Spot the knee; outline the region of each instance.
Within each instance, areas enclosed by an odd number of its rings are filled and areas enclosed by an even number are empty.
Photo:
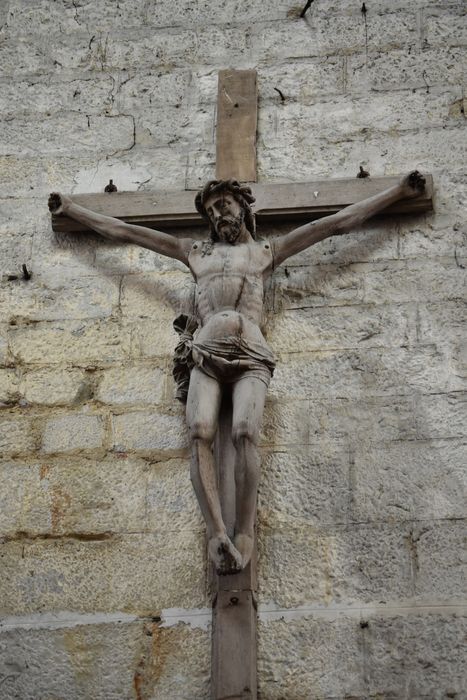
[[[210,423],[206,421],[194,420],[188,424],[190,435],[192,441],[199,440],[206,441],[211,443],[213,441],[215,434],[215,426]]]
[[[243,444],[248,443],[257,444],[258,438],[256,431],[252,430],[251,425],[249,425],[248,421],[240,421],[233,425],[232,434],[232,440],[236,448],[237,448]]]

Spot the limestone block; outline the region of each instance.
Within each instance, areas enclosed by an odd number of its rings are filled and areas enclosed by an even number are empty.
[[[10,615],[25,614],[47,610],[63,610],[92,613],[121,611],[138,615],[154,615],[164,608],[183,608],[202,607],[206,604],[204,588],[205,576],[204,535],[187,531],[169,533],[161,529],[154,533],[103,537],[96,533],[95,538],[21,539],[0,545],[2,557],[2,576],[0,582],[1,613]]]
[[[408,526],[402,525],[398,527],[393,524],[353,524],[346,527],[327,528],[325,544],[328,552],[328,570],[330,595],[333,600],[348,603],[391,602],[410,598],[413,592],[412,573],[412,560],[410,548],[407,544]]]
[[[342,93],[344,85],[344,69],[342,57],[329,56],[322,60],[310,60],[304,59],[303,62],[291,64],[275,64],[258,67],[258,88],[261,106],[260,115],[267,100],[279,105],[281,100],[279,93],[275,92],[274,87],[280,89],[284,96],[287,104],[291,101],[296,101],[303,105],[312,104],[318,96]]]
[[[421,343],[434,343],[439,347],[451,347],[456,344],[458,340],[462,340],[463,332],[467,318],[467,313],[465,305],[460,298],[449,301],[419,304],[418,308],[419,324],[419,338]]]
[[[185,530],[204,533],[205,527],[190,479],[189,459],[170,459],[164,462],[151,463],[147,469],[146,516],[148,529],[156,531],[160,529],[178,532]]]
[[[9,360],[8,342],[7,338],[8,326],[0,323],[0,366],[3,366],[7,364]]]
[[[105,43],[99,50],[96,56],[97,60],[100,55],[106,68],[133,71],[136,64],[140,71],[158,69],[159,67],[172,69],[177,66],[185,67],[193,61],[197,45],[197,40],[195,31],[169,28],[157,29],[148,29],[140,27],[136,29],[130,29],[119,32],[112,42]]]
[[[467,243],[465,233],[452,225],[447,228],[439,230],[433,230],[429,228],[421,227],[414,224],[410,230],[402,231],[400,239],[400,252],[401,258],[418,258],[451,257],[458,256],[458,258],[463,258],[467,257]],[[461,214],[462,208],[456,213]]]
[[[421,599],[455,600],[461,600],[465,593],[465,549],[466,531],[465,520],[454,520],[445,522],[421,523],[413,528],[412,537],[417,565],[415,588],[416,595]]]
[[[115,450],[125,452],[129,450],[146,451],[153,453],[179,453],[187,448],[187,431],[185,425],[184,416],[180,413],[172,415],[157,412],[139,411],[112,416],[112,443]]]
[[[27,264],[29,269],[31,267],[30,263],[32,248],[32,234],[22,231],[11,231],[12,226],[9,230],[0,232],[0,258],[1,262],[0,275],[2,282],[7,276],[16,275],[21,278],[22,276],[22,265]],[[7,230],[7,224],[4,220],[2,228]],[[4,209],[0,202],[0,210],[3,215]]]
[[[179,107],[188,101],[188,94],[191,94],[190,85],[192,78],[191,71],[185,68],[184,69],[148,71],[142,72],[127,79],[116,92],[114,107],[118,112],[147,115],[149,111],[156,109],[160,110],[166,107]],[[169,114],[174,115],[173,110],[169,110]]]
[[[56,623],[51,627],[9,628],[1,632],[0,651],[3,661],[1,668],[5,679],[2,689],[4,700],[20,697],[24,700],[35,700],[39,697],[64,697],[73,700],[134,700],[136,690],[143,697],[161,700],[209,700],[209,686],[210,634],[206,630],[179,625],[171,628],[161,628],[157,622],[143,621],[127,622],[124,614],[121,622],[115,614],[116,622],[107,622],[100,616],[85,618],[79,624]]]
[[[0,106],[2,114],[6,117],[25,116],[32,114],[45,113],[49,116],[55,113],[65,111],[76,111],[88,114],[98,114],[111,109],[113,83],[110,76],[102,75],[95,75],[85,78],[71,76],[67,79],[59,75],[52,81],[47,81],[36,76],[29,78],[24,77],[20,80],[13,83],[11,79],[1,83],[0,98]]]
[[[2,217],[0,224],[1,240],[8,257],[2,258],[2,271],[10,267],[9,259],[17,259],[21,262],[30,262],[31,250],[31,238],[33,233],[48,226],[50,219],[50,215],[44,204],[44,198],[40,198],[12,196],[12,198],[0,199],[0,210]],[[4,164],[12,159],[1,159]],[[25,186],[26,182],[22,182],[21,189]],[[2,178],[2,188],[6,183]],[[18,180],[18,189],[20,189],[20,184]],[[16,242],[18,249],[14,248]]]
[[[34,212],[40,212],[39,222],[45,222],[45,216],[49,219],[50,215],[47,209],[46,200],[49,193],[58,189],[65,191],[70,191],[73,183],[73,163],[67,162],[61,159],[47,160],[43,158],[36,158],[9,156],[0,156],[0,182],[2,197],[43,197],[42,204],[36,207]],[[31,220],[24,211],[24,198],[16,203],[16,216],[19,223],[24,218],[28,229],[36,230],[38,223],[37,215],[35,220]]]
[[[133,2],[129,0],[124,0],[115,8],[112,3],[104,1],[93,2],[85,0],[78,5],[66,1],[54,4],[51,8],[46,0],[40,0],[32,5],[25,0],[13,0],[10,4],[8,23],[9,30],[14,33],[35,32],[50,36],[56,32],[69,33],[113,30],[117,26],[127,27],[138,26],[144,22],[144,2],[140,0]]]
[[[104,439],[105,429],[104,421],[102,416],[79,414],[75,414],[61,415],[50,418],[45,422],[42,439],[42,451],[45,453],[66,452],[96,449],[102,447]]]
[[[436,88],[428,92],[416,92],[405,95],[403,102],[395,102],[391,93],[380,94],[350,99],[348,95],[335,97],[310,105],[286,100],[279,111],[277,104],[265,105],[259,111],[258,131],[261,139],[266,147],[279,146],[286,148],[291,144],[304,142],[310,132],[315,136],[332,141],[341,138],[347,140],[362,133],[390,132],[395,129],[406,130],[416,128],[438,127],[458,123],[460,119],[450,113],[450,107],[463,96],[458,86],[450,89]],[[328,113],[332,113],[332,120],[325,118]]]
[[[366,348],[400,346],[406,343],[412,336],[412,310],[402,306],[368,306],[358,305],[354,306],[336,307],[298,308],[287,310],[275,316],[267,335],[271,346],[278,352],[307,352],[348,348]]]
[[[312,396],[322,396],[326,393],[333,396],[348,396],[350,390],[367,396],[410,395],[414,393],[448,392],[465,389],[465,379],[453,372],[443,352],[431,345],[410,348],[371,348],[364,350],[329,352],[297,353],[284,354],[280,356],[270,387],[270,396],[276,398],[288,397],[298,399],[306,399]]]
[[[442,8],[426,14],[424,25],[424,41],[426,46],[455,46],[467,46],[467,17],[465,11],[465,7],[457,10],[449,8]]]
[[[65,278],[41,275],[32,279],[26,285],[21,278],[13,283],[7,282],[0,286],[0,318],[8,322],[11,318],[24,320],[41,321],[51,321],[61,319],[80,319],[103,318],[110,316],[118,304],[119,292],[119,278],[109,278],[87,277],[66,282]]]
[[[187,309],[180,309],[177,313],[169,307],[161,304],[161,316],[157,319],[139,319],[129,324],[132,330],[132,346],[131,351],[132,357],[137,359],[144,358],[156,358],[159,363],[163,357],[169,366],[173,358],[173,354],[179,338],[172,326],[174,319],[182,312],[186,313]]]
[[[280,23],[269,25],[260,25],[252,31],[252,41],[256,54],[260,59],[272,61],[287,57],[330,55],[341,53],[348,54],[360,51],[364,46],[370,51],[384,51],[416,44],[419,39],[416,14],[402,11],[372,16],[372,21],[365,24],[361,15],[348,16],[338,15],[328,16],[323,13],[308,13],[304,21],[299,19],[287,25]]]
[[[234,65],[239,68],[251,68],[251,33],[242,28],[228,26],[222,27],[210,24],[199,27],[197,31],[198,42],[194,57],[196,61],[202,64],[214,65],[221,69],[227,66]]]
[[[309,523],[313,525],[319,525],[331,523],[344,523],[348,521],[350,500],[349,485],[349,456],[345,447],[322,440],[320,444],[305,448],[272,452],[262,457],[262,475],[259,493],[259,518],[262,522],[270,517],[288,523]]]
[[[127,365],[119,368],[109,368],[103,372],[95,396],[96,400],[106,404],[121,405],[151,405],[161,403],[166,395],[164,370],[158,367],[143,365]]]
[[[265,407],[261,438],[262,444],[266,447],[285,445],[291,446],[306,445],[310,443],[310,425],[308,420],[303,418],[309,415],[309,402],[305,400],[287,400],[279,401],[268,398]]]
[[[48,117],[38,121],[31,121],[19,118],[4,122],[2,129],[4,133],[4,143],[0,150],[1,155],[19,155],[32,156],[45,153],[56,155],[65,155],[70,152],[88,154],[110,153],[131,148],[134,141],[133,135],[134,129],[133,118],[124,115],[111,117],[99,116],[88,116],[70,112],[64,120],[63,114],[58,117]]]
[[[26,363],[41,364],[72,363],[79,366],[104,366],[109,363],[120,362],[128,356],[129,348],[129,330],[112,321],[102,323],[98,321],[65,321],[60,323],[56,322],[40,322],[30,326],[12,328],[10,332],[11,351],[18,361]]]
[[[13,369],[0,369],[0,407],[15,403],[19,397],[19,380],[17,372]]]
[[[466,625],[465,617],[446,613],[436,613],[427,615],[414,614],[391,617],[375,617],[370,620],[367,628],[363,629],[368,679],[368,692],[377,697],[382,694],[388,697],[401,697],[406,696],[419,700],[423,698],[461,698],[465,690],[466,678],[462,649]]]
[[[328,177],[355,177],[355,164],[371,165],[371,171],[377,174],[395,175],[406,171],[409,162],[411,168],[433,173],[444,168],[451,168],[453,162],[463,162],[467,149],[463,135],[464,125],[447,128],[440,131],[433,129],[425,129],[400,134],[399,132],[366,136],[365,134],[348,140],[335,139],[331,142],[318,138],[310,131],[306,138],[299,143],[291,143],[287,149],[276,147],[265,148],[260,142],[258,148],[258,171],[261,180],[309,180]]]
[[[0,455],[13,455],[26,453],[35,450],[37,446],[37,437],[32,419],[28,417],[11,414],[4,414],[0,419]]]
[[[369,304],[394,303],[417,301],[423,302],[466,298],[465,273],[454,261],[430,260],[428,265],[426,259],[420,258],[417,260],[391,263],[391,265],[375,264],[373,268],[368,270],[365,276],[365,288],[364,301]]]
[[[0,633],[1,672],[5,679],[2,689],[4,700],[20,697],[25,700],[34,700],[39,697],[66,697],[70,700],[83,700],[90,697],[100,700],[129,700],[134,698],[134,677],[139,657],[147,645],[146,628],[144,622],[126,623],[115,622],[106,624],[84,624],[56,629],[41,628],[23,629],[8,628]]]
[[[460,84],[467,68],[467,58],[465,52],[460,48],[450,48],[446,46],[441,49],[432,49],[428,47],[422,51],[410,52],[400,50],[382,51],[374,51],[369,54],[361,53],[354,54],[347,59],[347,88],[353,93],[369,91],[400,90],[402,85],[407,89],[419,89],[426,92],[428,88],[437,85],[443,86]]]
[[[466,410],[466,406],[467,396],[465,392],[457,392],[452,394],[433,395],[420,397],[416,403],[416,410],[417,434],[422,438],[446,438],[467,437]]]
[[[44,71],[49,71],[53,70],[53,61],[48,52],[48,46],[39,35],[33,39],[30,35],[25,37],[7,37],[0,46],[0,59],[2,66],[2,72],[3,76],[40,73]]]
[[[288,698],[295,700],[320,700],[324,698],[365,698],[365,686],[360,641],[361,631],[357,621],[344,618],[329,620],[315,620],[310,617],[293,620],[280,620],[261,622],[258,629],[258,659],[260,696],[272,700],[281,700]]]
[[[396,520],[424,520],[463,517],[465,502],[465,441],[455,440],[440,440],[390,442],[379,445],[355,445],[351,478],[352,488],[352,516],[356,521]]]
[[[284,3],[275,1],[269,3],[267,7],[259,0],[252,0],[247,7],[242,3],[238,4],[221,6],[214,13],[210,0],[201,0],[194,4],[188,0],[183,0],[175,8],[169,0],[150,0],[148,7],[148,15],[147,20],[149,25],[157,26],[198,26],[203,27],[214,24],[229,24],[233,21],[236,25],[245,22],[249,24],[267,21],[280,20],[285,20],[290,16],[290,12],[287,8],[293,4],[289,1]]]
[[[309,441],[312,445],[316,443],[319,449],[321,439],[328,441],[342,441],[344,451],[350,450],[353,446],[360,446],[378,443],[383,440],[397,440],[414,438],[417,434],[413,401],[410,397],[398,396],[362,398],[351,397],[350,390],[348,398],[339,397],[328,400],[311,400],[309,403],[306,422],[309,427]],[[325,386],[321,392],[325,395]]]
[[[307,603],[328,603],[332,596],[328,560],[328,552],[326,540],[321,531],[307,524],[291,526],[279,525],[272,511],[261,511],[261,518],[258,522],[258,550],[259,602],[272,602],[280,606],[288,608]]]
[[[162,274],[158,272],[126,276],[122,284],[121,307],[123,315],[131,317],[145,317],[159,321],[164,319],[170,326],[175,316],[182,312],[191,313],[194,305],[194,283],[190,275],[186,272],[176,272]]]
[[[26,372],[22,375],[19,387],[21,394],[27,403],[51,406],[68,405],[79,402],[81,397],[85,398],[89,393],[89,385],[86,376],[82,370],[74,369],[48,369],[44,368]]]
[[[154,108],[150,111],[146,111],[138,114],[135,120],[136,128],[136,141],[144,146],[161,147],[170,144],[177,148],[185,148],[193,144],[200,148],[204,143],[209,143],[213,141],[214,127],[214,106],[203,105],[197,106],[182,105],[178,107],[165,106],[160,109]]]
[[[211,179],[215,179],[215,165],[216,159],[214,146],[212,145],[203,150],[195,149],[191,150],[188,156],[188,160],[186,172],[186,188],[198,190],[203,187],[206,182]]]
[[[364,277],[362,269],[353,265],[343,268],[331,265],[320,265],[308,266],[305,261],[303,266],[298,264],[302,256],[292,256],[289,267],[289,261],[275,272],[274,279],[274,308],[276,312],[282,309],[288,309],[321,306],[337,306],[363,303]],[[315,260],[320,258],[320,251],[315,252]]]
[[[0,533],[12,539],[22,531],[31,537],[42,536],[73,536],[92,537],[109,533],[134,532],[145,528],[147,469],[145,462],[119,455],[97,460],[74,457],[49,458],[41,461],[4,461],[0,466],[0,473],[5,480],[1,498]]]

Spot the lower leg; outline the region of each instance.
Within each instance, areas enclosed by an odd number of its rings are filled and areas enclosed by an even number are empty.
[[[245,567],[251,559],[254,543],[254,530],[256,515],[257,492],[260,474],[260,460],[256,445],[247,435],[236,439],[237,458],[236,463],[236,522],[234,543],[242,556],[242,566]]]
[[[208,547],[210,556],[214,563],[218,574],[227,574],[234,573],[241,569],[241,557],[227,535],[226,529],[222,515],[216,476],[215,464],[209,441],[201,439],[194,439],[192,448],[191,479],[202,513],[206,523],[209,541]]]

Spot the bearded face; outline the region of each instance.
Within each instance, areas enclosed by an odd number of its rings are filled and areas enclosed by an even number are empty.
[[[233,245],[235,244],[239,237],[241,232],[244,219],[244,212],[242,208],[237,216],[227,215],[222,217],[219,222],[216,223],[216,231],[221,241],[224,240]]]
[[[219,240],[235,245],[243,229],[245,214],[244,209],[234,197],[228,192],[220,192],[208,198],[205,204],[205,208],[218,236]]]

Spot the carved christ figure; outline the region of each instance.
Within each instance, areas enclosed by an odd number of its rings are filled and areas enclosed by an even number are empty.
[[[64,214],[82,223],[110,240],[135,244],[181,261],[189,268],[197,285],[196,310],[198,325],[191,346],[191,365],[186,412],[192,451],[191,478],[207,528],[209,554],[219,574],[232,574],[244,568],[250,560],[253,551],[257,493],[260,466],[258,443],[267,389],[274,369],[274,357],[260,330],[265,280],[285,260],[326,238],[358,229],[364,221],[400,199],[416,197],[423,192],[426,180],[415,170],[400,181],[398,185],[331,215],[301,226],[282,236],[266,241],[256,239],[254,216],[250,207],[254,200],[250,189],[233,180],[209,182],[195,199],[197,209],[210,225],[210,240],[202,242],[188,238],[179,238],[154,230],[95,213],[73,203],[70,198],[53,192],[49,199],[49,208],[55,214]],[[232,539],[228,536],[222,513],[212,447],[217,428],[222,395],[225,390],[231,391],[232,409],[232,438],[236,451],[235,473],[236,503],[236,521]]]

